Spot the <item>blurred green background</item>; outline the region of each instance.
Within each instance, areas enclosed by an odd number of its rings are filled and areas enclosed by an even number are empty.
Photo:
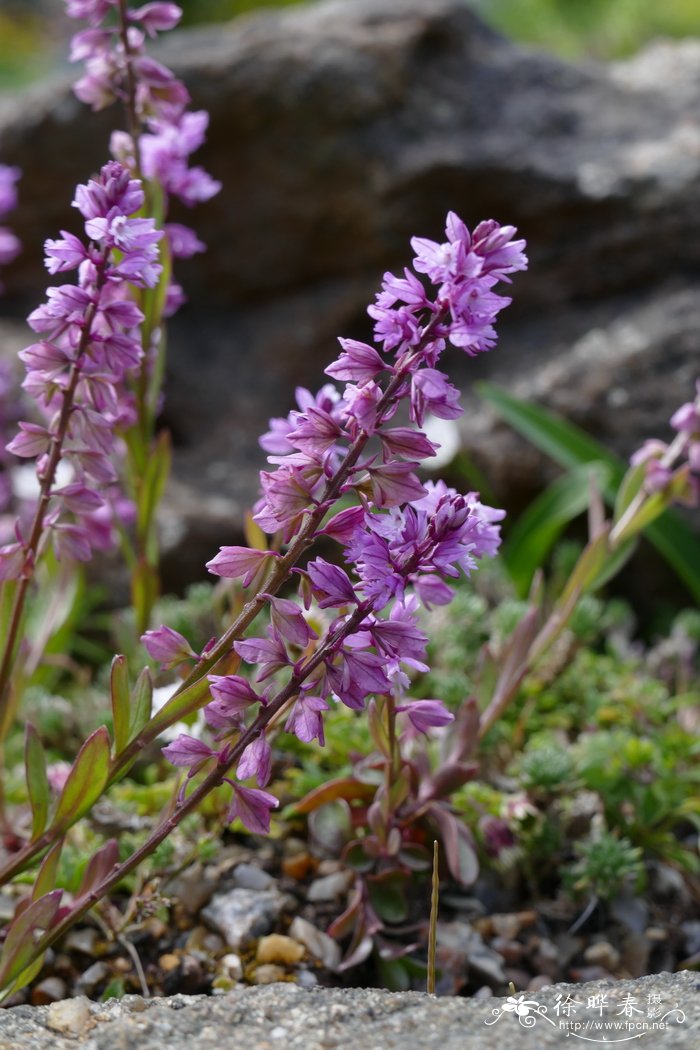
[[[656,36],[700,36],[700,0],[464,0],[495,27],[515,39],[533,44],[568,58],[584,56],[605,59],[631,54]],[[64,62],[67,37],[76,26],[63,17],[63,0],[0,0],[0,88],[20,87],[34,79],[52,65]],[[256,9],[288,6],[300,0],[181,0],[185,13],[183,25],[225,20]]]

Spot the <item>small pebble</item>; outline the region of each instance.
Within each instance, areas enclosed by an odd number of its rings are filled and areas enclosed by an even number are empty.
[[[165,973],[171,972],[179,967],[181,960],[178,955],[171,953],[167,953],[160,956],[158,962]]]
[[[32,989],[31,996],[31,1002],[33,1006],[46,1005],[66,998],[67,992],[67,986],[65,981],[58,977],[54,976],[50,976],[41,981]]]
[[[592,943],[588,946],[584,952],[584,960],[588,963],[594,965],[601,965],[611,972],[615,970],[619,967],[620,959],[620,953],[608,942],[603,940]]]
[[[87,968],[80,976],[77,980],[75,986],[78,991],[88,993],[94,992],[98,985],[109,977],[109,970],[106,964],[102,961],[97,961]]]
[[[242,980],[243,976],[243,967],[241,959],[236,953],[228,953],[222,957],[220,961],[228,976],[237,981]]]
[[[254,983],[258,985],[265,985],[279,982],[284,980],[286,976],[285,970],[280,966],[273,964],[263,964],[257,967],[254,977]]]
[[[234,881],[236,886],[245,889],[255,891],[271,889],[275,886],[275,881],[273,877],[256,865],[245,863],[237,865],[234,871]]]
[[[352,883],[354,876],[352,872],[346,870],[332,873],[316,879],[310,885],[307,892],[307,898],[309,902],[331,902],[346,893]]]
[[[328,968],[334,970],[340,963],[342,954],[339,944],[328,935],[300,916],[296,916],[289,929],[289,935],[306,947],[309,953],[319,960]]]
[[[304,947],[290,937],[277,934],[271,934],[260,939],[257,948],[257,962],[262,963],[278,963],[289,966],[299,962],[303,957],[305,953]]]
[[[645,936],[647,940],[656,943],[665,942],[668,938],[668,933],[664,928],[656,926],[649,926],[645,931]]]
[[[91,1015],[89,1001],[85,996],[75,997],[50,1004],[47,1011],[46,1020],[48,1027],[55,1031],[68,1035],[77,1036],[82,1034],[93,1026],[94,1022]]]

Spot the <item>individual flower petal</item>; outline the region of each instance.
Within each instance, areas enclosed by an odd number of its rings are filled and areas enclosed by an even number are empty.
[[[246,788],[238,784],[232,782],[234,793],[233,800],[226,816],[226,821],[231,824],[237,817],[250,832],[257,834],[268,834],[270,829],[270,817],[271,811],[279,806],[279,800],[271,794],[259,789]]]

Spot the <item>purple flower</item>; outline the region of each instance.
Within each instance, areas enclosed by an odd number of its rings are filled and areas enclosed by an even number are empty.
[[[182,634],[165,625],[162,625],[156,629],[145,632],[141,637],[141,641],[152,659],[159,663],[165,668],[173,668],[186,661],[193,659],[197,660],[197,655]]]
[[[172,765],[189,769],[188,777],[195,775],[210,758],[218,757],[217,752],[201,741],[186,734],[180,734],[176,739],[162,749],[162,753]]]
[[[435,369],[425,367],[414,374],[411,381],[411,418],[418,426],[422,426],[427,413],[431,413],[439,418],[448,419],[458,418],[463,411],[459,403],[459,391],[449,383],[443,373]]]
[[[414,728],[421,733],[428,733],[432,728],[444,726],[454,721],[454,715],[447,709],[442,701],[425,699],[426,700],[414,700],[410,702],[396,707],[396,712],[405,712]]]
[[[321,747],[326,743],[324,737],[322,712],[328,709],[328,704],[322,697],[301,693],[292,708],[285,726],[285,731],[295,735],[300,741],[308,743],[317,738]]]
[[[343,352],[338,359],[325,369],[326,374],[337,380],[362,383],[375,379],[387,366],[375,349],[367,344],[350,339],[339,338]]]
[[[230,781],[233,787],[234,795],[226,817],[226,823],[232,823],[237,817],[250,832],[257,834],[268,834],[270,829],[270,817],[271,811],[279,806],[279,800],[271,794],[259,789],[247,788]]]
[[[242,578],[243,586],[248,586],[265,562],[276,556],[268,552],[240,546],[227,546],[220,548],[219,554],[206,563],[206,567],[211,574],[226,578]]]
[[[236,675],[221,676],[209,675],[210,690],[214,700],[205,707],[204,711],[207,722],[214,728],[228,730],[240,727],[244,716],[253,704],[263,703],[263,699],[255,692],[247,679]]]
[[[319,557],[308,564],[307,571],[312,584],[314,595],[318,602],[320,608],[338,607],[357,602],[353,586],[346,572],[338,566],[334,565]]]
[[[283,640],[277,630],[273,626],[268,628],[266,638],[258,637],[244,639],[233,643],[234,649],[246,662],[259,668],[256,680],[263,681],[277,671],[288,667],[290,663]]]
[[[374,501],[377,507],[391,507],[420,498],[426,491],[412,470],[419,465],[412,462],[400,462],[396,461],[387,463],[379,467],[368,468]]]
[[[244,749],[235,774],[240,781],[255,777],[260,788],[265,786],[270,780],[272,756],[271,748],[263,734],[254,740]]]

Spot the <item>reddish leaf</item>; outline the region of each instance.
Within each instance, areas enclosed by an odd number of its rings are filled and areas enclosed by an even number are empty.
[[[101,726],[88,737],[78,754],[64,786],[52,825],[53,829],[63,829],[69,827],[89,810],[101,795],[108,781],[110,758],[110,739],[106,727]]]
[[[327,803],[339,799],[343,799],[347,801],[358,800],[367,801],[373,798],[376,791],[376,785],[361,782],[352,777],[346,777],[330,781],[309,792],[304,798],[294,805],[294,811],[301,814],[309,813]]]

